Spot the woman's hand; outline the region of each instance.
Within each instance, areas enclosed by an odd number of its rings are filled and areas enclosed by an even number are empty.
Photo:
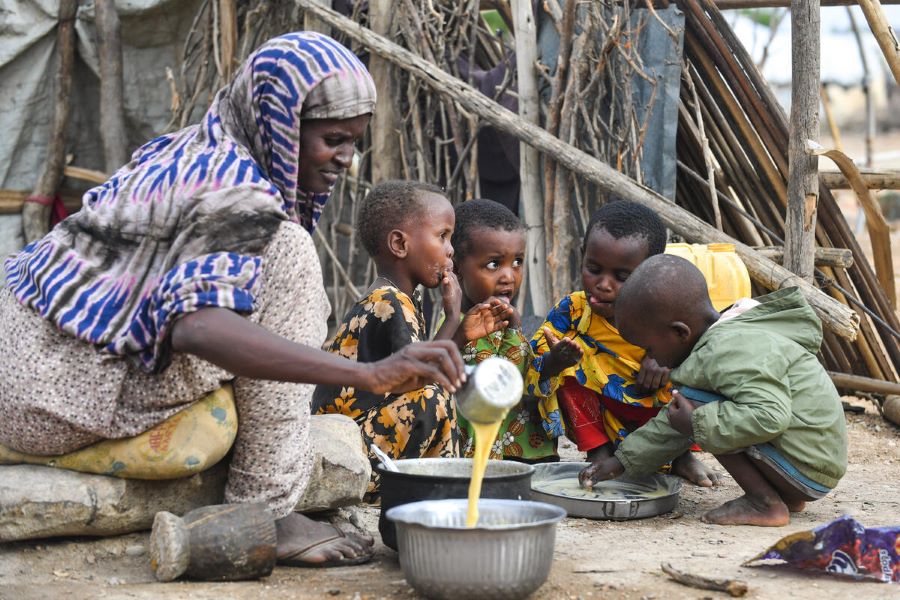
[[[677,390],[673,390],[672,395],[672,401],[668,404],[667,414],[670,425],[679,432],[689,438],[693,437],[692,415],[693,411],[697,404],[681,395]]]
[[[543,327],[543,331],[549,350],[544,356],[541,372],[541,380],[546,380],[556,376],[566,369],[573,366],[579,362],[583,355],[582,349],[571,339],[564,337],[560,339],[547,327]]]
[[[387,357],[374,363],[356,363],[361,367],[368,368],[369,373],[363,384],[356,386],[376,393],[400,393],[421,388],[428,384],[438,384],[451,392],[455,392],[465,380],[464,364],[456,345],[448,340],[414,343]]]
[[[641,367],[636,377],[635,384],[639,392],[647,394],[652,394],[666,385],[669,380],[670,369],[661,366],[652,358],[645,355],[641,363]]]

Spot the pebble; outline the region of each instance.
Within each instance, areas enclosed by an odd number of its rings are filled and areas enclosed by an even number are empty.
[[[140,556],[145,554],[146,550],[145,546],[141,545],[131,545],[126,547],[125,554],[132,557]]]
[[[332,588],[327,590],[327,594],[332,596],[336,596],[340,594],[341,590],[336,588]]]
[[[111,577],[107,579],[106,583],[111,586],[116,586],[124,584],[123,580],[117,577]]]
[[[92,565],[96,564],[96,556],[92,553],[88,553],[85,557],[85,559],[84,559],[86,563]]]

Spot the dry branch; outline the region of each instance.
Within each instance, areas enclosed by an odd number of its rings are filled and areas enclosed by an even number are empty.
[[[392,61],[443,95],[448,96],[465,108],[493,124],[497,128],[512,134],[549,155],[572,171],[588,179],[605,191],[642,204],[655,210],[670,229],[691,241],[733,243],[753,278],[768,289],[774,290],[796,285],[827,327],[841,336],[853,340],[860,324],[856,313],[780,266],[773,263],[746,245],[717,230],[658,194],[613,169],[608,165],[550,135],[542,129],[520,118],[459,80],[438,69],[420,57],[329,9],[325,9],[311,0],[296,0],[298,5],[314,14],[368,49]]]
[[[896,190],[900,189],[900,171],[892,170],[859,169],[860,179],[867,188],[875,190]],[[822,183],[830,189],[851,189],[850,181],[839,171],[820,171],[820,176]]]
[[[743,596],[747,593],[748,589],[747,583],[743,581],[734,579],[725,579],[711,578],[693,574],[678,570],[672,567],[670,563],[661,563],[661,569],[675,581],[686,586],[702,589],[725,592],[734,597],[739,597]]]
[[[838,248],[825,248],[817,247],[815,250],[815,261],[817,266],[822,266],[842,268],[846,269],[852,267],[853,263],[853,256],[850,250]],[[754,249],[774,262],[780,263],[783,257],[784,250],[782,246],[755,247]]]

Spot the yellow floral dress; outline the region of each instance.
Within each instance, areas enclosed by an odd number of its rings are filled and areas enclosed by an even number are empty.
[[[429,384],[421,388],[400,394],[378,394],[356,389],[351,386],[320,385],[315,389],[312,408],[314,414],[339,413],[351,417],[359,424],[364,442],[373,467],[380,462],[369,449],[372,442],[393,458],[459,457],[459,436],[452,397],[439,384]],[[422,340],[425,333],[425,323],[419,302],[393,286],[386,285],[374,289],[350,308],[333,338],[324,344],[323,349],[358,362],[373,362],[383,359],[407,345]],[[369,492],[378,490],[378,476],[374,470]]]

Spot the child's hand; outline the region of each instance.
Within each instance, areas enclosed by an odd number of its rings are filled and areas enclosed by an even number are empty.
[[[693,438],[692,413],[697,404],[681,395],[677,390],[672,390],[672,401],[669,403],[667,412],[669,423],[673,428],[687,437]]]
[[[579,482],[582,487],[588,489],[592,488],[598,482],[614,478],[624,473],[624,468],[621,462],[615,456],[611,456],[602,460],[587,467],[579,473]]]
[[[548,328],[544,326],[543,331],[549,350],[544,356],[541,372],[541,379],[544,380],[554,377],[566,369],[578,363],[581,359],[583,355],[582,349],[571,339],[564,337],[560,339]]]
[[[645,356],[641,363],[641,368],[637,374],[635,384],[640,393],[650,394],[664,387],[669,380],[670,369],[661,366],[652,358]]]
[[[442,298],[445,321],[451,321],[451,317],[454,323],[458,320],[461,309],[461,304],[462,294],[458,279],[452,268],[448,266],[444,270],[440,286]]]
[[[509,325],[509,320],[514,310],[511,305],[497,298],[491,298],[472,307],[466,314],[458,330],[463,345],[467,342],[482,338]]]
[[[511,309],[511,313],[508,319],[508,327],[518,329],[521,325],[521,316],[513,305],[509,303]]]

